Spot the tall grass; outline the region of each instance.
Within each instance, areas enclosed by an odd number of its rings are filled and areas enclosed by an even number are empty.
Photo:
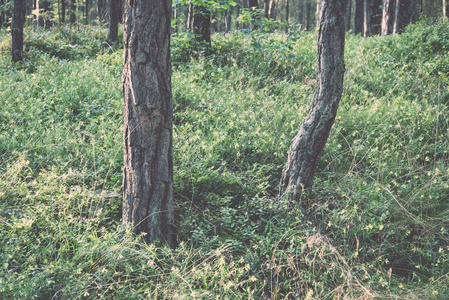
[[[307,109],[314,91],[316,35],[295,30],[289,34],[239,33],[214,36],[212,55],[188,60],[187,36],[175,36],[172,45],[173,68],[175,188],[179,247],[175,250],[142,244],[121,221],[122,116],[121,79],[122,52],[104,44],[106,37],[104,30],[96,27],[62,28],[51,31],[26,28],[26,61],[13,66],[9,61],[8,32],[0,32],[0,61],[6,66],[0,73],[0,292],[5,299],[109,299],[115,298],[262,299],[445,299],[449,297],[449,216],[448,103],[448,21],[423,21],[397,36],[364,38],[347,34],[345,86],[340,108],[318,170],[310,212],[278,196],[278,182],[288,147]]]

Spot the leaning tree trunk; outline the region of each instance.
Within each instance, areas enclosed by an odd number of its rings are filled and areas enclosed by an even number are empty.
[[[13,5],[12,21],[11,25],[12,45],[12,61],[15,62],[22,61],[23,57],[23,28],[25,20],[25,0],[14,0]]]
[[[171,0],[126,0],[124,20],[124,68],[123,72],[124,114],[124,145],[123,222],[132,224],[133,231],[137,233],[144,233],[143,239],[148,243],[167,244],[171,247],[175,247],[176,241],[176,236],[174,224],[172,131],[173,115],[173,107],[171,91],[170,32],[171,28]]]
[[[299,131],[293,140],[288,152],[288,159],[284,167],[280,185],[282,194],[296,201],[301,201],[310,190],[312,186],[316,168],[326,142],[335,119],[342,92],[345,67],[344,60],[345,22],[346,0],[322,0],[321,9],[317,57],[318,61],[317,88],[307,115],[301,123]]]

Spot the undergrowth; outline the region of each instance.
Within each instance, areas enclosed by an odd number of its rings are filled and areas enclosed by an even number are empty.
[[[307,110],[315,88],[316,34],[296,30],[288,33],[238,32],[214,36],[211,55],[188,60],[188,35],[176,35],[172,47],[173,71],[175,190],[179,247],[175,250],[145,245],[121,223],[122,115],[121,84],[122,50],[103,45],[107,34],[101,27],[60,28],[50,31],[33,28],[25,29],[25,61],[14,65],[9,62],[10,41],[6,31],[0,31],[0,61],[5,67],[0,72],[0,293],[4,299],[110,299],[114,298],[263,299],[445,299],[449,297],[449,240],[448,77],[449,22],[422,21],[396,36],[363,38],[348,34],[345,53],[346,73],[343,96],[337,118],[320,163],[308,212],[278,196],[278,182],[290,142]]]

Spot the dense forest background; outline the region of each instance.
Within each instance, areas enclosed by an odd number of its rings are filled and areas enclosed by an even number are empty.
[[[288,148],[308,108],[316,86],[316,12],[319,2],[305,1],[234,2],[230,1],[174,2],[171,46],[173,71],[175,200],[179,246],[175,249],[145,244],[121,223],[121,196],[123,157],[123,105],[121,85],[123,58],[120,4],[112,7],[108,1],[26,1],[23,61],[11,63],[11,22],[13,1],[0,0],[0,166],[0,299],[139,299],[143,298],[192,299],[449,299],[449,26],[443,1],[410,1],[412,7],[400,30],[382,33],[382,16],[369,23],[379,31],[366,31],[367,16],[356,21],[358,1],[351,1],[348,11],[345,57],[346,71],[343,94],[338,115],[320,162],[308,210],[277,195]],[[110,17],[111,7],[118,8],[117,38],[112,38]],[[195,12],[201,11],[207,22],[194,26]],[[203,29],[210,24],[210,41]]]

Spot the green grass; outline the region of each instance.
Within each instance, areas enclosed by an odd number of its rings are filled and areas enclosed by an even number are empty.
[[[278,197],[278,184],[289,144],[307,110],[314,91],[316,34],[304,32],[214,35],[212,55],[188,60],[188,36],[174,36],[172,46],[173,67],[175,190],[179,247],[175,250],[145,245],[121,224],[122,138],[122,111],[121,86],[122,50],[106,45],[106,31],[100,27],[61,28],[49,31],[32,28],[25,29],[25,62],[13,66],[9,61],[10,40],[7,31],[0,31],[0,85],[0,284],[0,299],[138,299],[142,298],[233,299],[371,299],[445,299],[449,297],[449,107],[448,64],[449,22],[423,21],[397,36],[364,38],[347,34],[345,86],[340,108],[317,172],[314,195],[308,212]]]

